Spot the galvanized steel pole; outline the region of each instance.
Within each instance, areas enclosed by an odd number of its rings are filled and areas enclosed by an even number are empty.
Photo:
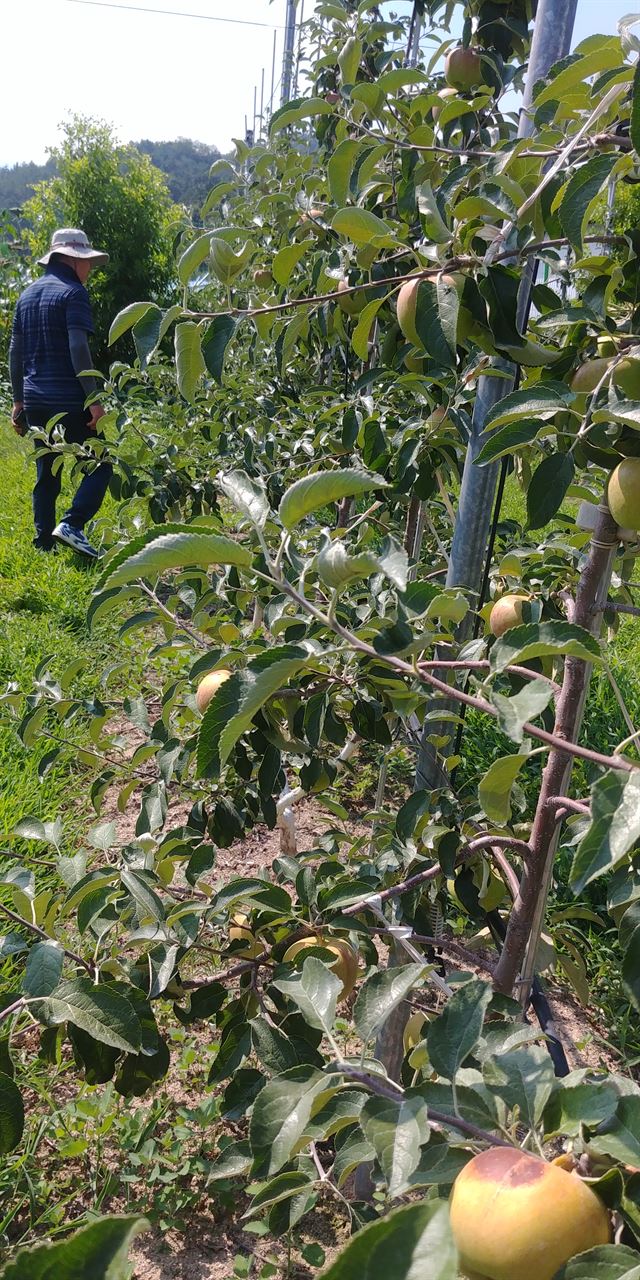
[[[482,579],[494,499],[500,463],[480,468],[474,464],[482,446],[481,439],[487,417],[494,405],[514,389],[517,367],[507,360],[497,358],[491,361],[491,368],[503,371],[504,377],[486,376],[479,380],[463,474],[446,585],[464,587],[478,598]],[[533,125],[530,111],[535,83],[546,75],[552,65],[570,52],[577,0],[540,0],[537,10],[518,134],[521,138],[531,136]],[[448,730],[432,721],[425,724],[416,771],[415,789],[432,788],[441,784],[442,768],[437,764],[429,736]],[[520,292],[518,317],[520,324],[526,320],[535,271],[535,262],[531,261]],[[459,629],[460,639],[468,639],[473,620],[470,613]]]
[[[281,105],[285,105],[290,100],[293,74],[296,25],[296,12],[297,0],[287,0],[282,69]]]

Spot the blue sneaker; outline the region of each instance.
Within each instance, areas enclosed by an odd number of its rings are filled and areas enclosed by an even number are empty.
[[[53,531],[53,538],[69,546],[75,551],[91,559],[95,559],[99,557],[99,552],[91,544],[86,537],[83,531],[74,528],[66,522],[62,520]]]

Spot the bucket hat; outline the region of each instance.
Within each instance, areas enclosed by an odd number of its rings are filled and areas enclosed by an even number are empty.
[[[85,232],[79,229],[67,228],[60,228],[53,233],[49,250],[38,261],[39,265],[47,266],[52,255],[58,253],[83,260],[91,259],[95,265],[105,265],[109,260],[109,255],[92,247]]]

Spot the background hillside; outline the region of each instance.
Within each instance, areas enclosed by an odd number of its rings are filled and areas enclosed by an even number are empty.
[[[174,201],[185,205],[190,209],[198,209],[210,188],[209,170],[212,163],[221,156],[216,147],[186,138],[180,138],[175,140],[156,142],[144,139],[134,144],[140,151],[148,154],[152,161],[167,177],[170,192]],[[56,161],[52,158],[42,165],[27,162],[7,167],[0,167],[0,209],[17,210],[32,196],[34,184],[56,175]]]

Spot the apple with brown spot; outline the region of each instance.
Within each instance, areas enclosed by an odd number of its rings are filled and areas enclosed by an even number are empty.
[[[518,1148],[494,1147],[473,1158],[458,1175],[453,1187],[450,1204],[451,1229],[460,1255],[460,1267],[468,1280],[552,1280],[560,1268],[575,1255],[611,1241],[611,1224],[606,1208],[589,1186],[576,1175]]]

